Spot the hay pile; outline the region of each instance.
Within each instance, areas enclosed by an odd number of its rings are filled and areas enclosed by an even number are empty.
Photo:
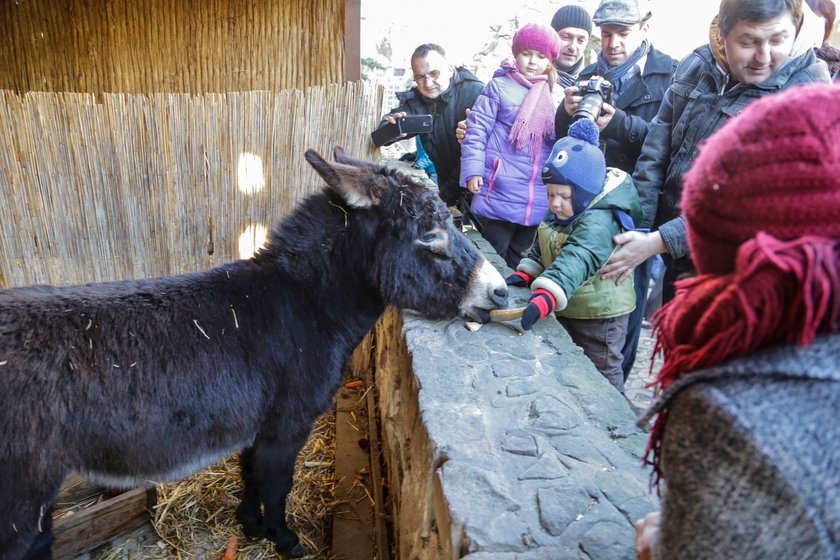
[[[213,466],[184,480],[158,487],[158,503],[154,511],[153,525],[172,558],[195,559],[221,559],[230,538],[236,536],[239,542],[237,560],[259,560],[280,558],[269,541],[262,539],[253,542],[245,537],[235,517],[235,511],[242,488],[237,455],[232,455]],[[301,541],[312,553],[304,558],[311,560],[322,560],[328,558],[331,536],[334,501],[334,460],[335,416],[331,413],[318,418],[307,443],[297,459],[294,477],[295,483],[287,503],[287,521],[291,530],[297,533]]]

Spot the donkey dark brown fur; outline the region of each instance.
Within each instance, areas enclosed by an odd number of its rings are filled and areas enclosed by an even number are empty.
[[[292,484],[293,464],[317,417],[330,407],[344,363],[387,306],[412,309],[435,318],[464,317],[484,322],[491,310],[505,305],[508,291],[501,276],[453,225],[446,208],[435,194],[397,172],[347,157],[338,149],[333,165],[311,150],[305,157],[331,188],[309,197],[273,229],[266,247],[251,258],[201,272],[164,278],[62,287],[39,286],[0,290],[0,560],[51,558],[50,513],[61,483],[72,470],[110,487],[131,487],[183,478],[240,449],[245,491],[236,513],[248,536],[272,539],[279,552],[297,554],[304,551],[285,523],[285,501]]]

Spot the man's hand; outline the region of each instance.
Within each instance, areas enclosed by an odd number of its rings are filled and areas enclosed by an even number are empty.
[[[467,188],[471,193],[475,194],[479,193],[483,184],[483,178],[480,176],[473,176],[468,179],[466,183]]]
[[[595,121],[600,133],[603,131],[615,115],[615,107],[605,102],[604,102],[601,109],[602,113]]]
[[[563,106],[568,116],[573,117],[582,99],[582,96],[578,95],[578,90],[577,86],[571,86],[563,89],[564,95]]]
[[[398,120],[408,115],[406,112],[398,112],[384,116],[384,120],[391,124],[396,124],[397,120]],[[406,133],[401,133],[399,137],[401,138],[405,138],[409,135]]]
[[[398,112],[384,116],[384,120],[391,124],[396,124],[397,120],[407,116],[407,112]]]
[[[612,255],[606,264],[599,272],[603,279],[617,277],[615,284],[619,285],[632,274],[635,268],[653,255],[668,252],[659,232],[646,233],[635,231],[629,231],[615,235],[613,241],[619,246]]]
[[[659,533],[661,521],[661,513],[657,511],[649,513],[643,518],[638,520],[634,523],[635,533],[635,547],[637,560],[651,560],[653,549],[657,541]]]
[[[462,142],[466,135],[467,127],[467,123],[466,119],[458,122],[455,131],[456,138],[459,144]],[[467,117],[470,115],[471,109],[467,108],[465,112]]]

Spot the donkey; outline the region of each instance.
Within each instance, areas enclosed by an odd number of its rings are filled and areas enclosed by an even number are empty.
[[[183,478],[240,449],[244,490],[236,514],[247,536],[271,539],[280,553],[295,556],[306,552],[285,523],[285,499],[291,488],[294,460],[308,438],[314,420],[329,408],[346,360],[388,306],[410,309],[435,318],[463,317],[485,323],[491,310],[505,306],[508,293],[503,278],[453,225],[448,210],[432,191],[396,171],[349,157],[337,148],[333,165],[310,149],[304,156],[330,188],[310,196],[273,227],[266,247],[250,258],[200,272],[162,278],[60,287],[38,286],[0,290],[0,560],[51,558],[51,510],[65,476],[72,470],[108,487],[130,487]]]

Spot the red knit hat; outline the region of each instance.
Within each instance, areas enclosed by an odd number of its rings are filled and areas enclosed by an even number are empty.
[[[514,34],[512,42],[512,51],[515,56],[526,50],[535,50],[543,54],[551,61],[555,60],[559,56],[561,48],[557,32],[552,27],[536,23],[529,23],[524,25]]]
[[[733,270],[737,248],[762,230],[783,241],[809,234],[840,239],[840,87],[820,84],[794,88],[768,96],[748,106],[738,118],[733,118],[702,145],[699,155],[685,176],[681,205],[686,221],[692,259],[700,274],[722,274]]]

